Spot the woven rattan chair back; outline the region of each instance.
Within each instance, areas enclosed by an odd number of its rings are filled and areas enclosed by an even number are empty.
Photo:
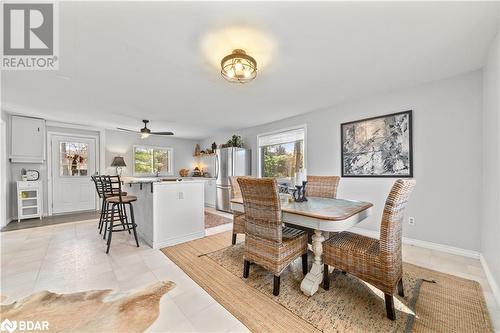
[[[385,203],[381,224],[380,241],[380,259],[386,266],[388,270],[395,269],[400,269],[402,262],[401,244],[402,242],[402,225],[403,215],[410,195],[415,185],[415,180],[409,180],[397,179],[393,185]]]
[[[237,181],[240,185],[245,213],[245,226],[247,235],[254,238],[263,239],[280,244],[282,241],[282,232],[281,209],[277,181],[273,178],[263,178],[239,177]]]
[[[237,181],[239,177],[233,176],[229,177],[229,178],[231,186],[231,198],[241,198],[242,196],[240,187],[238,181]]]
[[[306,196],[315,197],[332,198],[336,198],[338,185],[340,180],[340,176],[307,176]]]

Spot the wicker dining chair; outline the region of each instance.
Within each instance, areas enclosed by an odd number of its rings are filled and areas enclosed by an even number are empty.
[[[340,180],[340,176],[307,176],[306,197],[315,197],[330,198],[335,199],[337,196],[337,191]],[[304,227],[295,226],[295,228],[302,230],[306,232],[308,236],[308,243],[312,245],[312,237],[314,233],[314,230],[310,228]]]
[[[233,211],[233,223],[232,240],[232,244],[235,245],[237,238],[237,234],[245,234],[245,214],[237,211]],[[229,178],[231,186],[231,199],[236,198],[241,198],[242,196],[240,187],[237,180],[239,177],[233,176]]]
[[[355,276],[369,283],[384,292],[387,317],[395,321],[396,316],[393,297],[396,286],[399,295],[404,298],[402,275],[402,222],[404,210],[415,184],[415,180],[404,180],[400,179],[395,181],[386,201],[381,222],[380,240],[367,237],[348,232],[342,232],[335,235],[323,243],[324,275],[323,286],[327,291],[329,287],[329,278],[328,269],[329,265]]]
[[[307,176],[306,197],[310,196],[311,197],[336,198],[338,186],[340,181],[340,176]]]
[[[302,263],[303,275],[307,274],[307,236],[303,231],[283,226],[280,200],[276,178],[258,178],[242,177],[237,180],[241,189],[245,214],[245,237],[244,268],[243,277],[248,279],[250,263],[254,263],[274,273],[273,294],[278,297],[280,286],[280,275],[291,262],[302,255]]]

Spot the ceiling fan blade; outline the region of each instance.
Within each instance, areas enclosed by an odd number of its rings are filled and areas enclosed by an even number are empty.
[[[174,135],[174,133],[172,132],[151,132],[151,134],[156,135]]]
[[[117,128],[118,130],[130,132],[136,133],[140,133],[141,132],[133,130],[122,128]]]

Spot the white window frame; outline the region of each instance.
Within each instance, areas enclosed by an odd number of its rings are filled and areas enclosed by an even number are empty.
[[[168,152],[169,156],[168,163],[168,168],[169,172],[165,172],[159,173],[159,176],[170,176],[174,175],[173,166],[174,153],[174,149],[170,147],[155,146],[147,145],[134,145],[133,148],[132,152],[133,174],[135,176],[156,176],[156,173],[139,173],[135,171],[135,152],[136,148],[159,150],[169,151]]]
[[[257,135],[257,171],[258,177],[262,177],[262,169],[261,162],[262,164],[261,151],[261,146],[259,145],[260,137],[267,136],[284,132],[302,129],[304,130],[304,153],[303,151],[304,159],[304,168],[307,168],[307,124],[298,125],[277,130],[263,133]],[[289,180],[285,178],[280,179],[278,178],[278,182],[289,182]]]

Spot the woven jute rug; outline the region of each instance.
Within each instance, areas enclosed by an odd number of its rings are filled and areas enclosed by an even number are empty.
[[[0,306],[0,321],[10,320],[10,329],[20,321],[25,321],[35,322],[52,332],[144,332],[159,316],[159,303],[162,296],[175,287],[175,283],[168,281],[156,283],[137,291],[126,293],[114,292],[110,290],[95,290],[66,294],[59,294],[47,291],[39,292],[10,304]]]
[[[317,293],[311,297],[305,296],[300,290],[300,284],[303,277],[301,270],[301,263],[299,258],[281,275],[281,288],[279,297],[272,296],[272,274],[257,265],[251,265],[250,276],[246,282],[252,287],[271,297],[278,303],[323,332],[474,332],[491,332],[492,328],[488,312],[480,286],[477,282],[441,273],[410,264],[404,264],[404,278],[405,298],[396,297],[395,302],[398,318],[394,321],[388,320],[386,316],[383,293],[370,285],[348,274],[333,273],[330,290],[319,289]],[[243,267],[242,261],[244,249],[242,242],[234,246],[230,246],[206,255],[224,269],[229,270],[237,278],[241,278]]]

